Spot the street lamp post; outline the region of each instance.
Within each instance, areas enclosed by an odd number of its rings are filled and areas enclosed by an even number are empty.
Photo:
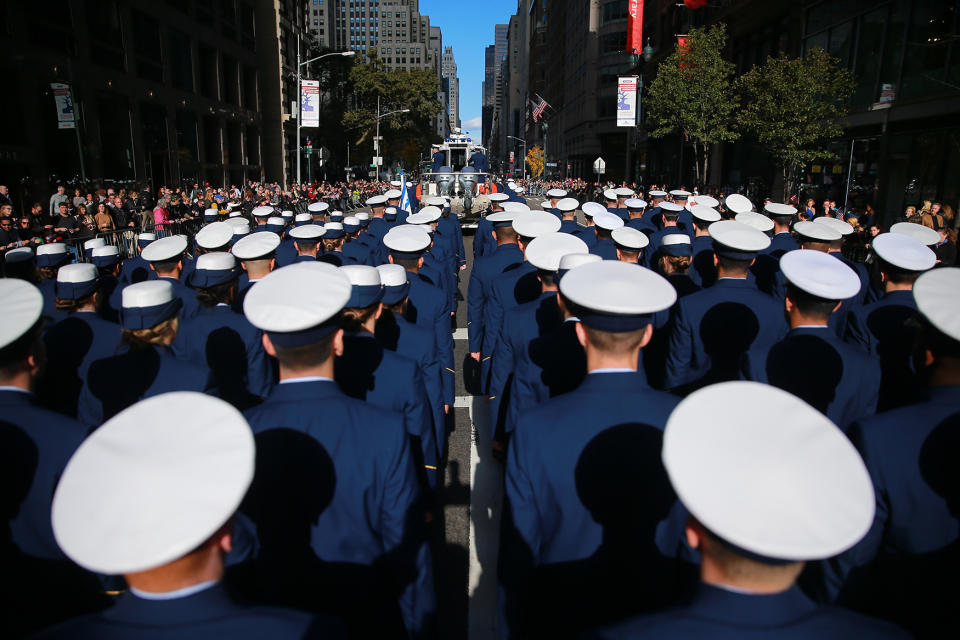
[[[523,147],[523,156],[522,160],[523,172],[523,180],[526,180],[526,140],[512,135],[507,135],[507,138],[511,138],[521,143]],[[546,161],[546,157],[544,155],[544,162]]]
[[[296,168],[296,173],[297,183],[299,186],[301,179],[301,137],[302,115],[302,87],[301,89],[302,76],[301,71],[304,66],[308,64],[326,57],[335,56],[350,57],[356,55],[355,51],[334,52],[321,55],[302,62],[300,52],[300,42],[298,37],[297,44],[296,70],[297,114],[296,137],[296,149],[297,153]]]
[[[375,162],[377,169],[377,174],[376,179],[379,180],[380,172],[380,168],[382,164],[382,158],[380,155],[380,120],[385,117],[398,113],[408,113],[410,109],[406,108],[393,111],[382,114],[380,112],[380,97],[378,94],[377,101],[376,128],[376,134],[374,139],[375,157]]]

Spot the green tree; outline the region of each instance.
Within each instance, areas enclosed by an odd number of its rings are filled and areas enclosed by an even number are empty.
[[[814,49],[802,58],[791,58],[782,54],[776,57],[769,57],[763,65],[755,67],[739,79],[743,106],[739,119],[743,131],[755,137],[777,162],[783,177],[783,202],[788,199],[800,171],[811,162],[835,159],[835,155],[826,148],[827,141],[842,134],[843,129],[839,121],[848,111],[848,100],[855,88],[854,75],[837,60],[820,49]]]
[[[357,146],[365,147],[375,136],[378,98],[381,114],[408,108],[410,113],[399,113],[380,119],[381,134],[384,138],[383,155],[402,155],[405,161],[409,162],[411,144],[422,150],[427,150],[436,137],[433,120],[443,107],[437,97],[438,83],[435,73],[429,70],[404,71],[387,69],[378,56],[374,48],[367,51],[367,63],[355,65],[349,74],[353,92],[351,108],[345,111],[342,118],[342,126]],[[368,147],[372,153],[372,144]]]
[[[707,183],[710,156],[713,146],[719,142],[735,140],[739,136],[734,126],[734,117],[738,104],[733,77],[734,65],[721,57],[727,37],[725,24],[720,23],[708,29],[692,29],[683,47],[678,45],[670,56],[659,65],[656,78],[649,86],[645,100],[648,134],[653,138],[661,138],[674,133],[681,134],[683,143],[691,144],[695,152],[697,181],[702,185]]]

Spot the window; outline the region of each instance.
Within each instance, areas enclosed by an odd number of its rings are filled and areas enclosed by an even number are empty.
[[[605,34],[600,37],[600,55],[618,53],[623,52],[626,46],[626,31],[614,33]]]
[[[136,59],[136,73],[140,78],[157,82],[163,82],[161,35],[158,22],[148,15],[134,9],[130,12],[133,31],[134,51]]]
[[[602,22],[605,24],[612,21],[626,19],[628,16],[628,4],[627,0],[614,0],[604,4],[602,10]]]
[[[189,37],[177,30],[171,29],[169,33],[170,53],[170,68],[172,85],[177,88],[192,92],[194,88],[193,76],[191,43]]]

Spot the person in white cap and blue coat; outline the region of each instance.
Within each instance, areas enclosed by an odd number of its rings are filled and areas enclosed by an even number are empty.
[[[673,639],[716,638],[721,640],[759,637],[775,639],[826,638],[909,638],[901,628],[845,610],[816,604],[796,585],[805,563],[831,557],[855,545],[869,529],[874,512],[874,492],[861,457],[840,430],[818,411],[785,391],[757,383],[733,381],[711,386],[694,393],[674,409],[667,422],[660,457],[673,490],[690,514],[683,533],[686,543],[700,552],[700,582],[691,599],[679,607],[645,616],[634,616],[585,636],[608,640],[644,637]],[[639,493],[639,484],[626,489]]]
[[[241,510],[256,524],[261,553],[251,564],[244,583],[254,598],[336,612],[352,626],[353,637],[416,637],[430,634],[436,609],[430,555],[425,540],[422,495],[402,415],[347,396],[335,383],[335,358],[344,352],[340,313],[352,295],[351,281],[341,270],[323,263],[294,264],[272,273],[252,288],[243,305],[249,322],[265,332],[264,347],[278,361],[280,381],[264,403],[244,413],[257,439],[257,469],[250,493]]]
[[[674,289],[664,278],[642,267],[611,260],[575,266],[560,277],[560,294],[574,306],[576,336],[585,349],[588,374],[576,389],[520,414],[509,446],[505,482],[505,497],[498,577],[501,588],[500,606],[507,637],[569,637],[641,610],[670,604],[682,594],[681,567],[675,559],[680,549],[681,520],[670,530],[666,523],[677,501],[658,462],[663,429],[679,398],[652,389],[637,369],[640,350],[650,341],[654,314],[669,308],[677,298]]]
[[[191,317],[197,310],[198,306],[194,292],[182,280],[183,275],[184,255],[187,249],[188,242],[185,236],[171,235],[154,241],[141,251],[141,257],[148,262],[152,271],[157,274],[157,279],[170,283],[175,293],[180,299],[182,303],[180,314],[181,320]]]
[[[182,302],[167,279],[130,284],[123,289],[121,316],[121,346],[116,354],[93,362],[89,367],[86,382],[82,390],[78,406],[78,419],[87,426],[95,428],[122,410],[142,399],[171,391],[209,391],[213,382],[204,366],[176,356],[171,347],[180,329],[180,312]]]

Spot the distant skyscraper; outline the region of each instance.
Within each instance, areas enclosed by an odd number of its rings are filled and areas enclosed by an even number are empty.
[[[442,73],[443,77],[448,79],[449,83],[449,122],[451,128],[460,127],[459,106],[459,80],[457,76],[457,67],[453,52],[452,47],[445,47],[442,57]]]

